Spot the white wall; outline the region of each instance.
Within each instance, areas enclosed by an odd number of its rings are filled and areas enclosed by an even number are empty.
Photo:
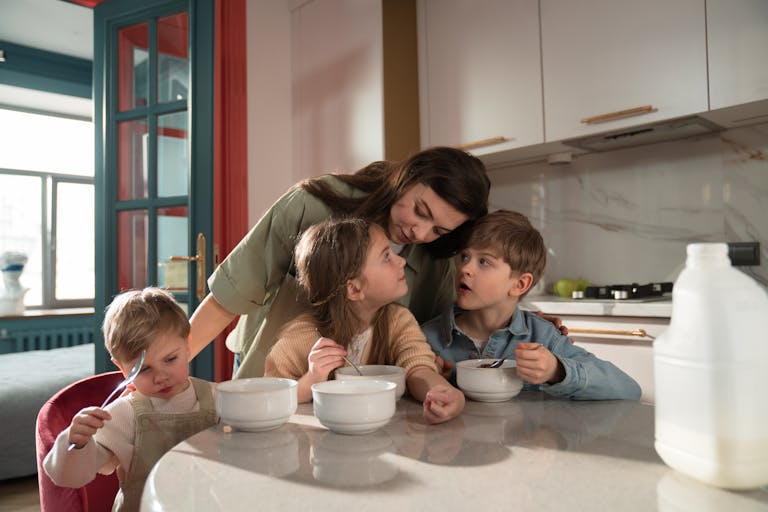
[[[292,158],[291,51],[290,11],[287,0],[247,0],[246,6],[247,52],[248,144],[248,212],[249,226],[253,225],[280,195],[301,178],[294,175]]]

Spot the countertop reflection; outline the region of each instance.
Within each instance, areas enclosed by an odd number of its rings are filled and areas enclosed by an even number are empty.
[[[507,403],[468,402],[462,416],[442,425],[427,425],[421,416],[421,404],[407,398],[399,400],[395,416],[385,427],[371,434],[359,436],[339,435],[326,430],[313,415],[312,404],[302,404],[290,421],[278,429],[261,433],[237,432],[222,424],[202,432],[177,445],[160,460],[148,478],[141,510],[189,511],[286,510],[305,508],[312,510],[470,510],[656,510],[667,511],[690,510],[768,511],[768,490],[732,492],[706,486],[677,473],[664,465],[653,449],[653,406],[625,401],[579,402],[556,400],[537,392],[524,392]]]

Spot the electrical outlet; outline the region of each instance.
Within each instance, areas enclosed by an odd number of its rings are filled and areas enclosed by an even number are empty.
[[[760,246],[759,242],[737,242],[733,243],[728,243],[728,254],[733,266],[753,266],[760,265]]]

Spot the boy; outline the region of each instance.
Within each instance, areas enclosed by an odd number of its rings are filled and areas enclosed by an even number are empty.
[[[519,301],[542,276],[546,262],[546,250],[542,237],[523,214],[500,209],[478,220],[464,243],[457,262],[457,304],[442,315],[424,324],[422,328],[433,350],[444,363],[445,373],[459,361],[472,358],[508,358],[517,360],[517,375],[525,381],[525,389],[539,389],[558,397],[587,400],[606,399],[639,399],[642,391],[636,382],[617,367],[574,345],[548,321],[518,307]],[[455,383],[455,370],[450,380]]]
[[[154,463],[175,444],[196,433],[217,423],[213,394],[214,384],[189,376],[189,323],[186,315],[169,293],[157,288],[147,288],[140,291],[130,291],[117,296],[106,311],[103,327],[106,348],[124,376],[128,375],[142,351],[146,351],[142,369],[134,381],[135,391],[114,401],[103,409],[96,406],[84,408],[75,415],[69,427],[59,434],[53,447],[44,460],[44,470],[55,484],[64,487],[81,487],[94,479],[97,473],[110,474],[117,469],[120,486],[115,502],[115,510],[138,510],[145,481]],[[69,444],[74,444],[76,449],[68,450]]]

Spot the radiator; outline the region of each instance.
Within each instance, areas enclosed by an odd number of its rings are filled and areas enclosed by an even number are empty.
[[[93,343],[95,338],[95,328],[92,326],[83,326],[79,327],[64,327],[44,329],[28,330],[20,330],[7,333],[12,340],[5,340],[12,342],[15,346],[15,352],[19,352],[31,350],[44,350]]]

